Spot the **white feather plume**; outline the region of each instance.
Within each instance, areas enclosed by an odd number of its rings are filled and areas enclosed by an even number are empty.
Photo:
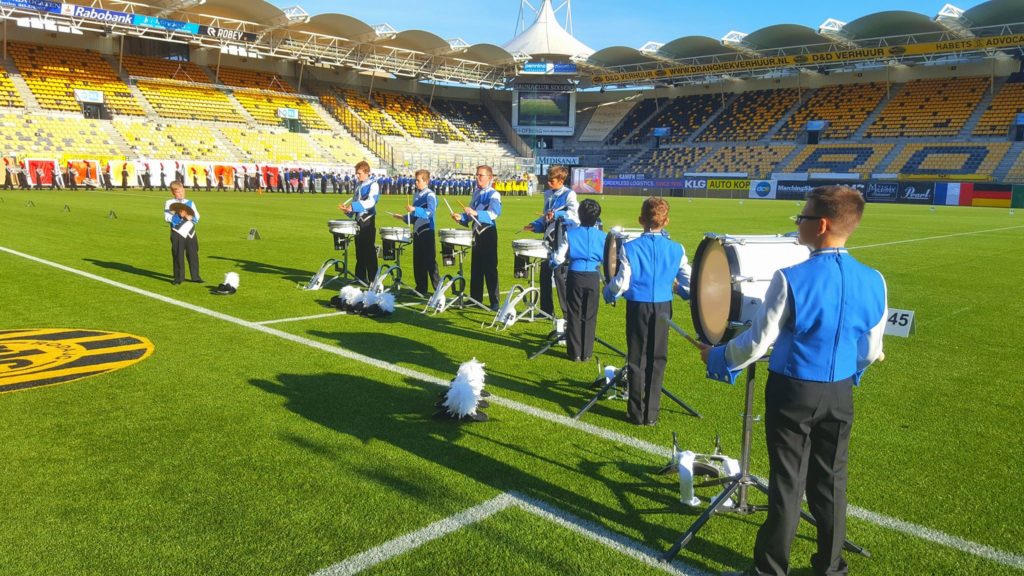
[[[369,289],[363,296],[363,301],[364,305],[368,308],[378,303],[381,295]]]
[[[485,374],[483,369],[485,365],[473,359],[461,365],[450,387],[445,399],[444,405],[449,414],[461,418],[467,416],[475,416],[484,385]]]
[[[225,276],[224,284],[226,284],[236,289],[236,291],[239,286],[239,275],[235,272],[228,272]]]
[[[389,292],[385,292],[377,298],[377,304],[381,309],[383,311],[388,314],[392,314],[395,309],[395,296]]]
[[[361,291],[357,287],[350,285],[343,287],[340,291],[339,296],[346,304],[351,305],[355,303],[357,298],[361,295]]]

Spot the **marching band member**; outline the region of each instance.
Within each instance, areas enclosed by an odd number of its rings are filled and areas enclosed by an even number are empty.
[[[523,230],[543,233],[546,239],[552,240],[556,224],[559,220],[568,228],[579,225],[578,209],[579,205],[575,192],[564,186],[569,171],[562,165],[551,165],[548,170],[548,187],[544,193],[544,210],[538,219],[524,227]],[[552,276],[558,293],[563,316],[566,317],[566,272],[564,268],[556,270],[552,268],[549,261],[545,260],[541,265],[540,276],[540,306],[542,311],[553,316],[554,308],[552,294]],[[554,250],[553,244],[550,249]]]
[[[489,298],[489,307],[496,312],[499,305],[499,295],[497,265],[497,238],[496,219],[500,216],[502,208],[500,195],[491,185],[494,178],[492,167],[485,165],[476,167],[476,185],[470,205],[464,208],[464,214],[451,214],[454,220],[464,226],[472,224],[474,236],[472,254],[470,288],[470,297],[478,302],[482,302],[484,281],[486,281]]]
[[[845,539],[848,448],[854,413],[852,389],[868,366],[881,356],[887,308],[886,285],[881,273],[856,261],[845,249],[846,241],[860,223],[865,204],[860,192],[845,186],[823,186],[810,191],[802,213],[796,219],[800,242],[813,250],[808,261],[775,272],[762,303],[752,320],[751,327],[725,344],[701,350],[709,378],[733,383],[742,369],[763,356],[774,343],[769,362],[769,375],[765,390],[765,427],[769,465],[768,514],[756,537],[753,569],[747,573],[784,575],[788,573],[790,549],[800,517],[804,492],[817,528],[817,552],[810,560],[815,574],[845,574],[848,568],[841,554]]]
[[[170,235],[174,277],[172,283],[177,285],[184,281],[184,275],[183,258],[187,259],[192,282],[203,282],[199,274],[198,243],[195,230],[195,226],[200,218],[199,213],[193,201],[185,198],[185,186],[179,181],[174,181],[169,185],[173,197],[165,202],[164,216],[165,220],[170,226]],[[171,210],[171,206],[176,203],[184,204],[193,210],[192,214],[183,209],[176,212]]]
[[[609,303],[624,295],[627,301],[626,318],[628,377],[629,386],[628,415],[633,423],[641,425],[653,425],[657,423],[660,407],[660,398],[667,357],[668,324],[658,319],[664,313],[671,319],[673,287],[675,282],[677,293],[684,299],[689,299],[690,269],[683,245],[670,240],[663,229],[669,222],[669,204],[660,197],[649,197],[642,205],[639,221],[645,232],[639,237],[624,243],[618,255],[618,268],[616,276],[604,289],[604,298]]]
[[[596,227],[601,213],[601,206],[593,199],[586,199],[580,205],[578,210],[580,226],[569,228],[552,255],[552,264],[555,268],[556,276],[562,264],[568,261],[567,284],[566,340],[568,358],[575,361],[588,361],[593,353],[600,294],[598,269],[602,262],[606,233]]]
[[[435,290],[439,282],[439,274],[436,261],[435,240],[435,216],[437,205],[436,194],[429,188],[430,172],[424,169],[415,171],[415,184],[416,191],[411,204],[406,206],[406,216],[396,215],[402,221],[413,226],[413,247],[415,290],[421,294],[431,294],[427,291],[428,277]]]
[[[370,178],[370,165],[365,161],[360,161],[355,166],[355,172],[359,185],[355,191],[351,205],[342,204],[338,207],[347,215],[355,219],[359,228],[355,238],[356,252],[356,267],[355,274],[358,279],[367,285],[371,283],[376,275],[378,267],[377,255],[375,243],[376,233],[375,223],[376,205],[380,193],[378,184]]]

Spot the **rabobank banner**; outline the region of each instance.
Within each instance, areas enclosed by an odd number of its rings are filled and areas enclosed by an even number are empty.
[[[63,4],[61,7],[61,14],[70,17],[75,18],[92,20],[111,24],[132,25],[132,15],[127,13],[108,10],[71,4]]]
[[[776,190],[777,180],[751,180],[749,187],[749,198],[754,199],[776,199]]]
[[[23,9],[33,10],[41,12],[57,13],[61,13],[61,4],[58,2],[54,2],[47,0],[0,0],[0,5]]]

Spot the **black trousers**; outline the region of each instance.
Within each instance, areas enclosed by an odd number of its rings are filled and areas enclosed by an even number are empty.
[[[627,412],[631,421],[636,424],[648,425],[656,423],[659,415],[661,394],[667,358],[668,338],[668,323],[658,321],[659,315],[664,313],[671,317],[672,313],[671,302],[660,302],[656,303],[627,301],[626,321],[628,383],[628,403]]]
[[[426,228],[413,236],[413,249],[415,290],[422,294],[428,294],[428,278],[435,291],[439,283],[439,277],[434,229]]]
[[[375,278],[378,268],[377,253],[375,243],[376,237],[375,216],[370,216],[364,220],[357,217],[358,231],[355,238],[356,254],[356,265],[355,274],[358,279],[368,284]]]
[[[817,553],[810,559],[816,575],[846,575],[847,566],[841,555],[846,532],[846,501],[848,449],[853,417],[852,379],[829,383],[802,381],[769,371],[765,394],[765,427],[770,468],[769,477],[768,515],[757,536],[754,555],[756,570],[762,574],[784,575],[788,572],[790,548],[799,523],[802,497],[806,490],[809,511],[817,522]]]
[[[569,271],[567,275],[567,290],[566,335],[567,354],[570,359],[588,359],[592,356],[600,297],[599,272],[579,272]]]
[[[559,300],[560,311],[563,318],[567,318],[567,307],[566,282],[567,266],[562,266],[552,269],[548,260],[541,262],[539,284],[540,298],[540,307],[543,312],[554,316],[554,307],[552,293],[552,276],[554,279],[554,284]]]
[[[196,234],[188,238],[183,237],[172,229],[170,234],[174,281],[179,283],[184,281],[184,260],[187,259],[189,268],[190,276],[193,281],[197,281],[201,278],[199,273],[198,240]]]
[[[483,302],[483,291],[485,281],[489,297],[489,304],[493,309],[499,305],[499,296],[497,262],[497,248],[498,238],[495,226],[490,226],[482,232],[478,233],[474,231],[475,240],[472,252],[470,287],[470,297],[479,302]]]

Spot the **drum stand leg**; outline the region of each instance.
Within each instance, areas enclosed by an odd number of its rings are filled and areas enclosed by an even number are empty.
[[[417,297],[422,299],[427,297],[420,293],[413,287],[406,284],[402,281],[403,276],[400,262],[405,245],[399,242],[396,246],[396,257],[395,264],[392,268],[396,271],[393,281],[389,289],[396,296],[403,290],[413,293]]]
[[[611,388],[620,384],[625,388],[627,381],[627,366],[623,366],[617,369],[612,378],[598,378],[591,386],[595,385],[603,379],[607,380],[596,394],[573,416],[573,419],[578,419],[591,408],[598,401],[603,398],[606,392]],[[695,417],[702,418],[702,415],[662,386],[662,394],[683,408],[686,412]],[[625,391],[623,397],[625,397]]]
[[[748,489],[752,487],[768,495],[768,486],[764,481],[749,473],[753,422],[753,403],[756,374],[756,362],[747,367],[746,375],[747,381],[742,437],[742,447],[739,473],[733,476],[703,483],[698,486],[708,486],[724,484],[722,492],[717,495],[702,514],[661,558],[666,561],[671,561],[692,539],[696,534],[717,512],[730,512],[748,515],[766,510],[766,507],[753,505],[748,502],[747,497]],[[844,543],[844,549],[866,557],[871,557],[870,552],[846,539]],[[801,517],[812,525],[816,525],[812,516],[801,508]],[[727,505],[733,493],[737,493],[737,501],[731,505]]]

